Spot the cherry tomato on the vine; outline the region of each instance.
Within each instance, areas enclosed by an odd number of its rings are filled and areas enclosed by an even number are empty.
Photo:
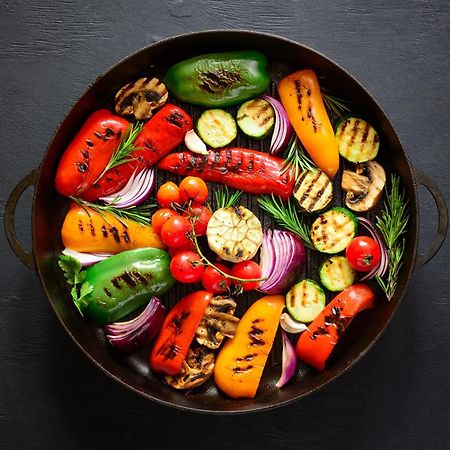
[[[154,231],[158,234],[160,234],[163,226],[171,217],[174,217],[179,215],[175,210],[168,208],[164,208],[157,210],[153,215],[151,220],[151,224]]]
[[[168,250],[169,255],[173,258],[176,254],[182,251],[196,251],[196,249],[194,243],[190,240],[189,239],[189,243],[180,247],[169,247]]]
[[[202,278],[202,284],[205,290],[215,293],[222,293],[227,291],[232,284],[232,279],[224,277],[221,273],[211,266],[206,266]],[[225,265],[220,263],[216,263],[215,266],[225,273],[231,274],[231,270]]]
[[[181,251],[172,258],[170,265],[170,270],[173,277],[178,281],[182,283],[196,283],[201,281],[204,270],[204,266],[197,252],[190,251]]]
[[[179,187],[173,182],[169,181],[160,186],[157,192],[156,197],[158,204],[163,208],[170,208],[173,203],[180,203],[180,194]]]
[[[192,230],[192,225],[188,218],[181,216],[175,216],[168,219],[166,223],[162,227],[160,236],[162,240],[167,246],[172,247],[180,247],[187,246],[190,241],[189,234]]]
[[[194,231],[197,236],[202,236],[206,235],[207,226],[212,214],[211,210],[206,206],[194,203],[183,213],[183,216],[189,217],[193,221],[194,225]]]
[[[374,239],[364,236],[360,236],[353,239],[347,247],[346,252],[346,258],[351,267],[356,271],[365,272],[369,272],[380,264],[381,254],[380,247]]]
[[[251,260],[247,261],[243,261],[234,265],[231,271],[231,274],[236,277],[244,279],[254,279],[261,278],[262,274],[261,267],[255,262]],[[238,285],[242,285],[243,290],[246,291],[254,290],[259,286],[260,282],[240,282],[236,280],[233,280],[233,284]]]
[[[191,201],[203,204],[206,200],[208,196],[208,189],[206,184],[201,178],[192,176],[188,176],[182,180],[179,186],[180,197],[182,202],[186,202]]]

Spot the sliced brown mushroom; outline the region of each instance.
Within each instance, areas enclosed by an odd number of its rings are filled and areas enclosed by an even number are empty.
[[[181,390],[191,389],[200,385],[209,379],[213,372],[215,361],[214,353],[202,345],[194,349],[189,349],[180,371],[176,376],[166,376],[165,381],[173,388]]]
[[[137,120],[141,120],[151,118],[153,110],[165,104],[168,98],[168,92],[166,86],[156,78],[141,78],[136,81],[123,86],[117,93],[115,97],[115,109],[118,114],[123,115],[129,115],[133,114]]]
[[[239,319],[233,315],[236,308],[236,304],[233,299],[226,297],[214,297],[211,301],[202,318],[196,332],[196,339],[198,343],[214,350],[220,347],[224,337],[233,337],[235,333]]]
[[[362,212],[372,209],[376,204],[380,198],[386,182],[386,175],[382,166],[378,163],[374,161],[371,161],[356,165],[355,173],[346,169],[343,173],[341,187],[346,192],[345,201],[346,206],[353,211]]]

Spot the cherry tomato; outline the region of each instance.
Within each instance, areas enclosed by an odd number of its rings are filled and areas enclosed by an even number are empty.
[[[186,217],[178,216],[170,217],[167,221],[163,226],[161,230],[161,238],[164,243],[170,247],[180,247],[187,246],[190,240],[189,237],[189,232],[191,232],[192,228],[190,221]]]
[[[346,258],[352,268],[357,271],[364,272],[369,272],[380,264],[381,254],[380,247],[374,239],[364,236],[360,236],[353,239],[348,246],[346,250]]]
[[[170,270],[173,277],[178,281],[182,283],[196,283],[200,281],[204,272],[204,266],[198,254],[192,251],[181,251],[172,258],[170,265]]]
[[[208,196],[208,189],[206,184],[201,178],[192,176],[188,176],[182,180],[179,186],[180,196],[182,202],[186,202],[191,201],[203,204],[206,200]]]
[[[180,203],[180,192],[178,187],[174,182],[169,181],[160,186],[156,195],[157,203],[163,208],[170,208],[172,203]]]
[[[190,240],[189,239],[189,243],[183,246],[179,247],[169,247],[168,251],[169,255],[173,258],[176,254],[182,251],[187,251],[185,250],[194,251],[196,250],[195,247],[194,243]]]
[[[160,234],[163,226],[171,217],[174,217],[179,215],[175,210],[168,208],[164,208],[157,210],[153,215],[151,220],[151,224],[154,231],[158,234]]]
[[[194,223],[194,231],[197,236],[202,236],[206,235],[207,226],[212,214],[211,210],[206,206],[194,203],[188,209],[188,210],[183,213],[183,216],[189,217]]]
[[[250,260],[251,261],[243,261],[234,265],[231,271],[232,275],[239,278],[248,279],[261,278],[262,274],[261,267],[255,262]],[[232,280],[234,284],[241,284],[244,291],[248,291],[256,289],[259,286],[260,282],[240,282],[236,280]]]
[[[221,293],[226,292],[231,285],[232,284],[232,280],[223,276],[223,275],[214,268],[210,266],[206,266],[201,281],[203,286],[205,290],[215,293]],[[225,265],[220,263],[216,263],[215,266],[227,274],[231,274],[231,270]]]

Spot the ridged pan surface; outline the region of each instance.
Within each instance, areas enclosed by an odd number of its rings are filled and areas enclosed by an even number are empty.
[[[198,33],[172,38],[153,45],[127,58],[95,81],[73,107],[55,134],[40,168],[33,206],[33,245],[37,269],[52,306],[65,329],[88,357],[110,376],[144,396],[167,405],[199,411],[223,413],[239,413],[279,406],[303,397],[330,381],[348,368],[362,356],[381,333],[394,313],[405,289],[415,260],[417,233],[417,199],[411,166],[394,130],[382,110],[358,82],[327,58],[297,43],[266,34],[230,31]],[[212,380],[201,387],[187,393],[175,391],[163,384],[160,378],[150,372],[148,363],[149,349],[124,357],[106,344],[103,331],[81,317],[71,304],[62,274],[57,265],[57,257],[62,249],[60,229],[69,202],[54,190],[54,178],[57,165],[63,151],[89,114],[100,107],[112,108],[114,95],[123,85],[143,76],[155,76],[161,78],[169,66],[183,59],[203,53],[243,49],[252,48],[264,52],[269,60],[268,68],[273,81],[270,89],[275,92],[276,82],[287,73],[304,68],[313,68],[320,78],[320,83],[334,94],[349,101],[353,112],[372,123],[379,133],[381,145],[378,160],[385,168],[388,174],[393,171],[399,174],[405,187],[411,215],[408,232],[405,262],[402,269],[397,293],[390,303],[373,283],[377,296],[375,309],[360,314],[345,333],[332,356],[327,370],[319,374],[300,363],[294,379],[281,391],[274,386],[281,373],[281,343],[278,335],[263,376],[256,398],[251,400],[233,400],[219,393]],[[303,276],[318,280],[318,268],[325,256],[308,250],[307,264]],[[273,227],[273,222],[257,205],[255,197],[245,195],[241,203],[257,214],[265,228]],[[262,141],[252,140],[239,133],[235,145],[263,151],[267,151],[270,138]],[[194,287],[177,285],[162,299],[169,308]],[[240,317],[252,302],[262,294],[253,293],[239,297],[237,313]],[[343,206],[340,182],[343,165],[334,182],[334,206]],[[180,103],[171,98],[173,102],[181,106],[196,120],[203,109]],[[169,179],[179,183],[182,178],[159,171],[158,186]],[[306,217],[307,223],[312,223],[313,217]],[[230,113],[236,114],[236,108],[229,108]]]

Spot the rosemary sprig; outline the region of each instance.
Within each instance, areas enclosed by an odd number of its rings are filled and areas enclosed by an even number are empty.
[[[403,263],[403,258],[405,247],[405,238],[400,238],[406,231],[407,224],[409,219],[409,214],[407,210],[407,202],[404,197],[404,192],[400,190],[400,177],[397,175],[391,175],[391,191],[386,193],[386,199],[384,203],[384,209],[381,216],[377,217],[376,224],[386,244],[388,256],[388,270],[386,280],[376,276],[377,281],[389,300],[391,300],[395,292],[397,285],[397,281],[400,269]]]
[[[231,193],[227,186],[225,186],[220,189],[214,192],[216,203],[217,209],[230,207],[236,205],[240,199],[242,195],[242,191],[236,191]]]
[[[332,120],[338,119],[351,110],[348,106],[348,102],[342,98],[331,95],[327,89],[323,88],[321,90],[323,101],[328,113]]]
[[[306,246],[312,249],[314,249],[310,236],[308,226],[304,223],[302,218],[297,211],[293,202],[292,199],[285,203],[281,200],[277,200],[272,193],[271,197],[268,195],[260,196],[257,201],[261,208],[271,215],[275,220],[277,224],[290,231],[301,238]]]
[[[285,172],[290,171],[290,176],[295,180],[297,180],[301,172],[305,170],[310,170],[314,171],[318,169],[314,164],[312,160],[308,157],[305,150],[297,136],[294,133],[289,143],[284,156],[285,160],[283,164],[282,170],[282,174],[287,173]]]
[[[134,146],[134,142],[142,130],[143,124],[139,122],[135,124],[130,124],[125,133],[125,134],[116,150],[113,153],[108,163],[101,173],[97,178],[94,183],[101,179],[104,174],[109,170],[120,165],[133,160],[130,156],[133,151],[141,149]]]
[[[155,206],[150,204],[138,206],[132,206],[125,208],[118,208],[114,207],[114,202],[107,205],[102,205],[90,202],[74,197],[69,197],[74,201],[85,209],[89,215],[89,211],[85,208],[90,208],[101,215],[108,224],[108,221],[105,212],[113,215],[125,228],[127,225],[124,221],[124,219],[132,220],[142,225],[146,225],[150,224],[152,211]]]

